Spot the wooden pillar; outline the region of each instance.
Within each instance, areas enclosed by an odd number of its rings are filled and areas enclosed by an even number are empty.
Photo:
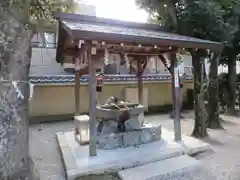
[[[75,116],[80,115],[80,99],[79,101],[80,97],[80,70],[75,70]]]
[[[145,69],[147,65],[148,60],[146,55],[142,57],[141,56],[137,58],[137,68],[136,73],[138,81],[138,103],[142,105],[144,104],[143,99],[143,83],[142,76]],[[139,116],[139,120],[142,125],[144,124],[144,113],[141,113]],[[140,59],[142,58],[146,58],[144,60]]]
[[[94,68],[94,64],[92,60],[92,52],[91,48],[96,48],[94,47],[90,47],[90,48],[88,51],[88,55],[89,73],[89,82],[88,86],[89,96],[89,119],[90,117],[89,126],[90,131],[89,144],[89,156],[94,157],[92,156],[97,156],[96,148],[97,140],[96,117],[96,107],[97,103],[96,98],[96,72]]]
[[[174,127],[174,137],[175,141],[181,141],[181,130],[180,113],[180,88],[179,77],[179,73],[177,65],[176,52],[171,52],[170,56],[172,72],[172,91],[173,105],[173,109]]]
[[[147,65],[148,61],[148,57],[146,56],[138,56],[134,55],[132,56],[137,62],[137,69],[135,69],[136,73],[136,76],[138,80],[138,102],[139,104],[143,104],[144,103],[143,100],[143,83],[142,76],[145,69]],[[143,58],[145,59],[142,59]]]
[[[142,73],[141,64],[140,60],[137,60],[137,72],[138,86],[138,102],[139,104],[143,104],[143,88]]]
[[[74,96],[75,100],[75,116],[79,116],[80,114],[80,70],[77,69],[76,64],[75,65],[75,86],[74,90],[75,98]],[[77,124],[74,116],[75,132],[76,135],[80,133],[78,127],[77,129]]]

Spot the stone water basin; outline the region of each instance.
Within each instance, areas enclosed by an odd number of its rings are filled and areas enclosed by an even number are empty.
[[[146,127],[142,126],[139,120],[139,115],[143,113],[146,109],[145,106],[137,104],[129,104],[125,103],[124,105],[118,105],[120,109],[119,109],[113,105],[105,105],[97,107],[97,118],[99,121],[98,128],[98,149],[111,149],[122,148],[130,146],[134,146],[144,144],[150,143],[161,139],[161,127]],[[128,117],[124,116],[127,110],[128,114]],[[122,129],[120,128],[125,127]]]
[[[120,110],[114,107],[115,106],[110,106],[106,105],[98,106],[96,109],[96,114],[97,118],[107,120],[115,120],[117,121],[119,116],[126,111],[128,111],[130,116],[131,117],[135,117],[142,113],[146,110],[145,106],[137,104],[124,104],[130,109],[124,108],[124,105],[119,105],[119,106],[121,109]]]

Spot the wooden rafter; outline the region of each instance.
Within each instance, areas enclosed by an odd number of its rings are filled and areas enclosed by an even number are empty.
[[[123,51],[109,50],[109,53],[116,54],[126,54],[131,55],[146,56],[157,56],[167,52],[169,51],[154,52],[145,53],[137,52],[127,51]]]
[[[140,52],[131,50],[133,49],[126,51],[128,50],[120,50],[108,49],[109,53],[114,54],[124,54],[122,55],[126,54],[137,55],[147,56],[145,55],[150,56],[156,56],[160,55],[164,53],[171,52],[168,50],[164,51],[164,50],[155,51],[143,52],[145,51]],[[70,55],[70,56],[76,53],[79,49],[80,48],[65,48],[63,51],[64,54],[66,55]],[[104,51],[103,49],[99,49],[98,48],[97,53],[103,53]]]
[[[103,55],[106,47],[110,54],[118,54],[123,55],[127,54],[131,55],[148,56],[157,56],[162,54],[163,53],[170,52],[171,50],[166,47],[161,47],[155,48],[151,46],[142,46],[140,47],[136,45],[131,45],[129,44],[122,46],[118,44],[110,43],[112,44],[96,44],[97,51],[97,55],[100,54],[101,54],[102,57]],[[62,49],[62,54],[64,54],[68,56],[75,56],[78,52],[78,55],[80,55],[85,52],[86,42],[82,46],[80,49],[78,46],[78,41],[72,41],[70,44],[70,40],[67,44],[66,42],[64,49]]]

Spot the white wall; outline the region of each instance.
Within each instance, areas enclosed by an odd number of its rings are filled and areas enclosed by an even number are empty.
[[[228,70],[228,66],[226,66],[220,65],[218,68],[218,72],[221,73],[222,72],[226,72],[227,74]],[[237,74],[240,73],[240,63],[238,60],[236,63],[236,72]]]
[[[60,64],[56,62],[56,49],[54,48],[33,48],[32,51],[32,57],[31,62],[30,75],[54,75],[69,74],[63,70],[65,69]],[[91,5],[83,4],[85,3],[81,0],[78,7],[76,7],[75,13],[80,14],[94,16],[96,16],[96,7]],[[33,38],[33,42],[41,40],[41,36],[37,35]],[[49,39],[50,42],[53,39]]]
[[[32,55],[30,71],[30,75],[56,75],[67,74],[64,70],[60,63],[59,65],[59,63],[56,62],[56,49],[44,48],[32,48]]]

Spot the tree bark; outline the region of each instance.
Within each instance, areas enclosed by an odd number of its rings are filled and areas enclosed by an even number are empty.
[[[211,57],[210,64],[209,80],[208,89],[208,104],[207,108],[208,116],[208,128],[215,129],[220,129],[222,128],[219,117],[219,113],[218,88],[218,64],[221,53],[219,52],[213,52],[212,59]]]
[[[29,120],[28,113],[29,83],[27,83],[29,79],[30,60],[31,52],[30,44],[34,33],[33,31],[27,31],[22,24],[15,20],[7,10],[0,8],[0,37],[5,40],[0,45],[0,118],[0,179],[13,179],[11,180],[20,179],[18,180],[34,179],[32,166],[33,164],[29,155]],[[23,99],[17,96],[17,93],[11,81],[20,81],[17,85],[24,97]]]
[[[194,106],[195,122],[194,129],[192,133],[192,136],[196,137],[201,138],[208,136],[207,131],[207,119],[206,115],[205,106],[204,93],[202,92],[201,91],[203,83],[203,80],[204,74],[201,73],[205,72],[203,70],[204,66],[201,64],[205,62],[204,61],[205,52],[203,50],[199,50],[195,51],[193,50],[191,54],[192,54],[193,73],[194,75]]]
[[[235,107],[236,101],[236,82],[237,78],[236,71],[236,61],[235,57],[229,57],[228,62],[228,83],[229,89],[228,96],[227,113],[230,115],[236,115],[236,111]]]

